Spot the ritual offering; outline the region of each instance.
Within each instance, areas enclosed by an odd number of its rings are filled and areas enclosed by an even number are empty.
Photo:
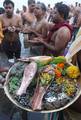
[[[9,99],[17,106],[27,111],[32,111],[44,113],[54,112],[62,110],[66,108],[76,101],[80,95],[81,93],[81,87],[80,72],[78,67],[74,65],[70,64],[68,64],[65,57],[63,56],[54,57],[46,56],[39,56],[35,57],[31,57],[23,59],[19,59],[19,61],[14,64],[10,69],[6,77],[6,81],[4,87],[5,92]]]

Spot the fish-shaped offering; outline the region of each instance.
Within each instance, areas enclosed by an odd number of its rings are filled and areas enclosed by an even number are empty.
[[[33,96],[31,102],[32,100],[31,105],[33,110],[41,110],[43,97],[45,94],[48,88],[52,82],[53,79],[54,81],[54,77],[55,75],[54,68],[50,65],[46,65],[48,66],[44,66],[46,67],[42,69],[38,74],[37,81],[37,85]]]
[[[23,95],[21,94],[26,93],[26,90],[29,85],[34,77],[37,71],[37,64],[34,62],[32,62],[25,67],[23,77],[21,83],[20,88],[18,89],[16,94],[19,95]]]

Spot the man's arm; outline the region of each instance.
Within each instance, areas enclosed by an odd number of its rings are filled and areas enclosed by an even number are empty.
[[[47,22],[43,22],[42,25],[42,32],[41,36],[42,38],[46,38],[48,33],[49,23]]]
[[[41,24],[41,28],[39,29],[41,29],[41,33],[38,32],[33,29],[32,30],[32,26],[30,30],[30,31],[36,35],[37,37],[46,38],[47,37],[48,27],[48,23],[44,22]]]
[[[60,29],[57,34],[56,38],[52,41],[54,41],[54,44],[47,43],[44,41],[40,40],[40,42],[44,44],[47,48],[54,51],[54,52],[58,52],[66,47],[66,45],[69,41],[71,37],[70,31],[67,27],[64,27],[60,28]]]
[[[7,25],[6,28],[3,24],[4,14],[2,14],[0,15],[0,19],[2,26],[2,31],[8,30],[8,29]]]

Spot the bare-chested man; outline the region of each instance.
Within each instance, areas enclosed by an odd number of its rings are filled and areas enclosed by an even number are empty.
[[[28,0],[28,7],[27,11],[22,14],[23,24],[26,24],[27,26],[31,26],[36,19],[35,15],[34,15],[35,1],[33,0]]]
[[[44,45],[46,49],[44,50],[44,54],[49,55],[57,56],[65,54],[64,53],[64,51],[66,46],[70,40],[71,39],[71,35],[72,31],[71,27],[66,21],[67,18],[69,13],[69,7],[66,5],[61,3],[57,3],[55,6],[53,14],[53,20],[54,24],[52,29],[51,30],[50,32],[49,30],[49,34],[47,38],[47,42],[44,41],[44,39],[39,38],[39,41]]]
[[[79,7],[75,7],[74,11],[74,15],[73,26],[74,34],[73,32],[74,37],[73,40],[75,40],[76,35],[78,31],[81,26],[81,8]]]
[[[2,48],[4,52],[5,52],[9,59],[12,59],[14,55],[15,58],[19,58],[20,57],[21,49],[21,44],[19,38],[19,33],[21,29],[22,25],[22,21],[20,17],[14,14],[14,3],[12,1],[8,0],[6,0],[6,2],[5,0],[3,4],[5,11],[5,13],[0,16],[0,19],[2,23],[4,38],[2,44]]]
[[[41,43],[37,44],[39,43],[35,44],[37,43],[33,41],[36,40],[37,36],[38,37],[46,38],[47,37],[48,29],[48,24],[50,24],[46,21],[45,17],[46,13],[46,8],[45,4],[40,2],[41,3],[37,3],[35,6],[34,13],[36,17],[37,20],[33,26],[32,28],[32,25],[29,31],[32,32],[32,35],[29,41],[32,45],[31,53],[33,53],[33,55],[41,55],[42,53],[43,45],[39,44]]]
[[[45,38],[47,37],[48,27],[48,22],[47,22],[45,17],[46,13],[46,8],[45,4],[40,2],[41,3],[37,3],[35,6],[34,13],[36,17],[37,20],[34,25],[32,29],[32,33],[33,32],[37,35],[35,36],[39,36]]]
[[[25,29],[26,28],[30,28],[32,25],[33,27],[33,25],[36,20],[36,18],[34,14],[35,2],[35,0],[28,0],[28,7],[27,11],[22,14],[23,28],[24,34],[25,32],[24,37],[24,47],[26,48],[30,48],[30,46],[27,41],[29,39],[30,39],[31,34],[26,34]]]

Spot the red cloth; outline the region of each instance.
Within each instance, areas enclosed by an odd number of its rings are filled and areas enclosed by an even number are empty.
[[[60,22],[62,23],[55,24],[49,32],[48,36],[47,37],[47,42],[49,42],[54,32],[58,30],[60,28],[66,26],[70,31],[72,37],[72,35],[73,27],[66,22]]]

